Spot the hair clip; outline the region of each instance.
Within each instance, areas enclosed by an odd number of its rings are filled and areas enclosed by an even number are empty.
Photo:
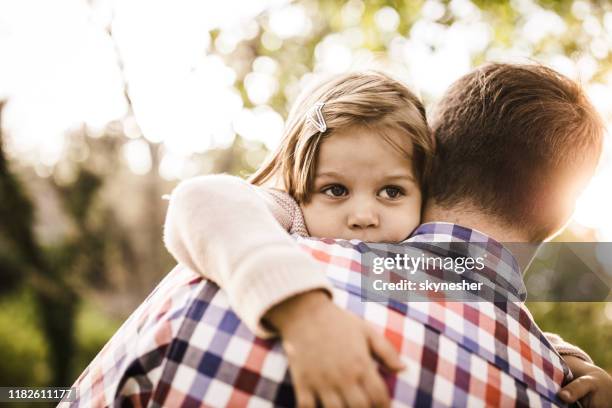
[[[325,103],[321,102],[317,102],[310,110],[307,114],[306,119],[306,123],[311,123],[318,131],[322,133],[327,130],[327,126],[322,113],[322,109]],[[316,114],[316,118],[314,117]]]

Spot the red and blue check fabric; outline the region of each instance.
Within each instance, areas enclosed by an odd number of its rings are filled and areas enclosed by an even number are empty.
[[[536,325],[522,302],[365,302],[360,291],[364,242],[295,237],[302,247],[325,265],[330,279],[334,285],[334,302],[374,324],[400,352],[407,369],[397,375],[384,375],[395,406],[439,407],[474,406],[563,406],[556,396],[562,384],[569,379],[569,370]],[[286,359],[279,342],[256,338],[230,308],[226,294],[213,283],[179,265],[171,272],[128,319],[76,381],[77,400],[72,403],[61,403],[60,406],[101,406],[242,407],[295,406],[295,401]],[[404,245],[428,241],[432,236],[441,241],[476,241],[485,244],[491,255],[491,266],[500,270],[504,282],[521,282],[514,290],[519,293],[524,289],[514,258],[498,243],[476,232],[453,224],[431,223],[422,225]]]

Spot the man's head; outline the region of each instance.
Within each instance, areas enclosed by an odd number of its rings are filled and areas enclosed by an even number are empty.
[[[432,122],[437,145],[437,155],[430,184],[428,205],[434,205],[445,209],[465,208],[494,217],[500,224],[523,231],[530,241],[541,241],[552,235],[567,222],[573,211],[576,198],[594,171],[602,149],[603,123],[579,84],[542,65],[490,64],[477,69],[456,81],[450,88],[440,103]]]

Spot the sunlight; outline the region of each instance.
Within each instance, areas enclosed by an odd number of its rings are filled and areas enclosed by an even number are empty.
[[[131,140],[122,145],[122,154],[130,169],[134,174],[141,175],[147,174],[151,169],[152,162],[148,144],[142,140]]]
[[[382,8],[376,12],[375,17],[374,15],[376,25],[381,31],[386,32],[392,32],[396,31],[399,25],[400,21],[399,15],[395,9],[387,6]]]
[[[287,39],[296,36],[303,36],[308,35],[312,27],[309,19],[303,6],[299,5],[288,5],[281,8],[273,9],[270,14],[269,21],[270,28],[280,39]]]
[[[316,65],[315,70],[328,73],[338,73],[345,72],[350,68],[353,58],[352,51],[342,40],[342,36],[339,34],[331,34],[327,36],[316,46],[315,51]]]
[[[598,240],[603,241],[612,241],[612,213],[609,208],[612,208],[612,190],[610,187],[610,180],[612,180],[612,143],[608,134],[604,144],[604,149],[602,161],[595,175],[577,202],[574,217],[574,221],[585,227],[591,228],[596,230]]]
[[[269,150],[273,150],[278,144],[281,138],[284,125],[284,121],[278,113],[268,106],[263,105],[252,109],[243,109],[234,122],[234,128],[236,132],[246,139],[262,142]]]
[[[24,1],[0,11],[6,19],[10,42],[5,49],[5,60],[8,88],[4,90],[9,98],[4,125],[9,135],[7,142],[11,150],[53,166],[62,156],[63,134],[67,131],[86,124],[94,128],[103,126],[125,114],[127,107],[122,88],[120,73],[114,63],[114,52],[108,36],[87,23],[87,10],[82,4],[69,1],[62,2],[62,7],[30,1]],[[30,15],[33,8],[38,12],[34,15]]]

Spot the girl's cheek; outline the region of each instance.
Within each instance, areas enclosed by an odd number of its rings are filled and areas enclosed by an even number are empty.
[[[334,230],[337,223],[337,219],[338,215],[328,206],[321,202],[313,198],[307,205],[301,207],[302,212],[306,226],[310,236],[315,237],[333,237],[336,233]]]
[[[397,243],[405,239],[411,234],[413,230],[417,228],[420,223],[420,218],[421,214],[420,210],[420,206],[408,205],[398,211],[388,215],[387,220],[391,222],[391,224],[397,228],[394,235],[397,239]]]

